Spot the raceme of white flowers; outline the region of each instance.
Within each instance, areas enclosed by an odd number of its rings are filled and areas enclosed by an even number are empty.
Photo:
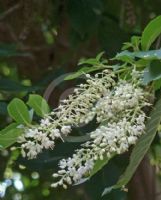
[[[23,156],[31,159],[36,157],[43,149],[49,149],[49,148],[53,149],[55,145],[55,140],[59,138],[63,141],[63,137],[67,136],[71,131],[73,126],[78,126],[83,123],[87,123],[93,119],[97,111],[98,110],[92,110],[93,107],[101,97],[108,93],[109,89],[115,85],[114,77],[115,78],[114,73],[110,70],[107,69],[102,72],[95,75],[95,77],[92,77],[88,74],[86,74],[87,79],[85,84],[82,84],[77,87],[72,95],[69,95],[68,99],[63,100],[57,109],[52,112],[43,119],[41,121],[39,125],[32,128],[27,128],[24,135],[20,137],[18,142],[21,143],[21,151]]]
[[[146,116],[142,109],[146,106],[151,106],[147,101],[147,94],[139,85],[139,81],[135,81],[131,83],[126,81],[121,80],[114,87],[112,90],[108,90],[100,100],[98,100],[96,104],[92,110],[97,113],[97,120],[104,123],[94,131],[90,134],[91,140],[82,145],[81,148],[74,153],[73,156],[66,159],[62,159],[59,164],[60,170],[52,175],[57,180],[52,185],[52,187],[62,186],[66,189],[70,184],[74,184],[78,182],[83,178],[89,175],[98,159],[102,160],[106,157],[110,159],[113,155],[122,153],[128,150],[129,146],[136,143],[138,137],[144,133],[145,129],[145,124]]]
[[[59,164],[60,170],[56,173],[53,174],[53,177],[59,179],[51,185],[53,187],[62,186],[66,189],[68,185],[79,182],[83,178],[90,174],[90,172],[93,168],[96,160],[101,159],[102,161],[104,157],[108,157],[109,159],[115,154],[119,154],[124,152],[128,150],[129,146],[135,143],[138,137],[144,132],[145,127],[144,123],[145,115],[143,114],[137,117],[131,124],[128,118],[124,118],[118,122],[110,123],[106,126],[102,126],[91,133],[91,140],[82,145],[81,149],[76,151],[75,154],[67,159],[62,159]]]

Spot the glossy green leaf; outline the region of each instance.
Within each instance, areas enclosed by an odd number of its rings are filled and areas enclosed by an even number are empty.
[[[17,98],[14,98],[9,104],[7,108],[8,110],[9,115],[17,122],[21,124],[30,124],[31,122],[31,120],[29,112],[27,107],[23,101]]]
[[[29,106],[35,110],[36,114],[42,117],[46,114],[47,114],[51,111],[50,110],[49,106],[47,102],[44,98],[39,95],[35,94],[31,94],[29,97],[29,99],[27,103]]]
[[[118,60],[129,63],[133,62],[134,58],[135,58],[134,53],[131,52],[127,50],[123,51],[121,53],[117,53],[115,57],[112,59],[116,60],[114,59]]]
[[[10,146],[16,142],[18,137],[22,134],[23,130],[22,128],[17,128],[18,124],[17,123],[13,123],[11,124],[2,130],[0,132],[0,147],[2,148],[6,148]]]
[[[136,58],[138,58],[151,61],[152,60],[161,60],[161,49],[157,50],[143,51],[131,52],[126,50],[120,53],[118,53],[114,59],[119,60],[126,62],[130,62],[129,63],[133,61]]]
[[[157,50],[143,51],[135,52],[133,53],[134,57],[141,58],[147,60],[156,60],[154,59],[158,60],[157,59],[161,60],[161,49],[159,49]]]
[[[152,44],[157,38],[161,33],[161,16],[158,16],[158,17],[154,19],[148,24],[144,30],[141,38],[141,42],[142,50],[148,50]]]
[[[99,171],[108,163],[109,159],[110,158],[104,157],[103,161],[102,159],[101,161],[100,159],[96,161],[93,169],[90,173],[90,177],[91,177],[97,173]]]
[[[155,136],[159,125],[161,121],[161,97],[157,102],[152,111],[150,114],[150,116],[146,124],[146,134],[143,135],[138,141],[134,148],[130,157],[130,162],[124,174],[121,176],[116,185],[110,187],[110,191],[112,189],[116,189],[126,185],[130,180],[134,174],[137,168],[147,152]],[[107,193],[109,190],[109,188],[106,188],[103,193],[103,195],[107,194]]]
[[[161,78],[161,61],[159,60],[155,60],[151,62],[148,67],[145,68],[143,78],[143,84],[146,85],[150,82],[154,80],[157,80]]]

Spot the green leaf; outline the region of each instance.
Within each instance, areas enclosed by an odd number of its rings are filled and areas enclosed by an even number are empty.
[[[95,66],[93,65],[97,66],[101,66],[99,65],[104,64],[106,63],[107,65],[107,60],[102,60],[101,62],[102,55],[103,57],[104,52],[99,53],[96,57],[96,58],[82,59],[79,61],[78,65],[90,65]]]
[[[12,129],[14,129],[20,124],[16,123],[11,123],[11,124],[7,126],[3,129],[0,131],[0,135],[3,135],[4,134],[8,131]]]
[[[77,78],[86,73],[88,73],[99,70],[106,68],[103,66],[94,66],[92,67],[84,67],[77,71],[78,72],[73,73],[70,75],[64,78],[66,79],[63,80],[71,80]]]
[[[132,43],[128,42],[124,42],[122,47],[121,50],[126,50],[132,47],[133,47]]]
[[[100,160],[97,160],[92,171],[90,173],[90,177],[91,177],[97,173],[99,171],[108,163],[109,159],[110,158],[104,157],[104,159],[102,160],[98,159]]]
[[[161,97],[157,102],[155,106],[150,114],[150,116],[146,124],[146,134],[143,135],[138,141],[134,148],[130,157],[130,162],[126,170],[122,176],[121,176],[116,185],[110,187],[110,188],[115,189],[117,189],[121,187],[126,185],[130,180],[134,174],[137,168],[147,152],[155,136],[159,125],[161,121]],[[106,188],[103,193],[103,195],[107,194],[107,192],[109,188]]]
[[[36,114],[42,117],[50,112],[50,109],[48,104],[44,98],[39,95],[35,94],[31,94],[29,97],[29,99],[27,103],[29,106],[35,110]]]
[[[131,38],[131,42],[134,48],[135,49],[139,49],[139,46],[141,41],[141,37],[139,36],[132,36]]]
[[[103,52],[105,51],[101,52],[96,56],[96,60],[99,61],[100,61],[102,57],[105,52]]]
[[[153,148],[151,153],[153,154],[154,158],[152,158],[156,160],[155,161],[160,163],[161,159],[161,155],[160,157],[161,153],[161,145],[159,144],[155,144]]]
[[[13,123],[11,124],[2,130],[0,132],[0,147],[5,148],[9,147],[10,146],[16,142],[18,137],[22,134],[23,130],[24,129],[17,128],[18,124],[17,123]]]
[[[31,121],[33,120],[34,110],[32,109],[28,111],[30,112],[29,113]]]
[[[90,178],[88,176],[87,178],[83,178],[78,181],[74,184],[72,185],[75,186],[76,186],[84,183],[88,181],[89,181]]]
[[[133,62],[134,58],[135,58],[134,53],[131,52],[127,50],[123,51],[121,53],[117,53],[115,57],[112,59],[116,60],[114,59],[118,60],[129,63]]]
[[[89,176],[82,179],[78,182],[75,184],[73,185],[78,185],[83,183],[87,181],[99,171],[107,164],[110,159],[106,157],[104,157],[103,160],[98,159],[98,160],[95,162],[94,167],[90,173]]]
[[[161,16],[158,16],[158,17],[154,19],[148,24],[144,30],[141,38],[141,42],[142,50],[148,50],[152,44],[161,33]]]
[[[143,78],[143,84],[146,85],[150,82],[154,80],[157,80],[161,78],[161,61],[159,60],[155,60],[151,62],[147,68],[145,68]]]
[[[31,123],[31,120],[29,112],[27,107],[23,101],[17,98],[14,98],[9,104],[7,108],[9,115],[17,122],[21,124],[27,124],[27,125]]]
[[[140,42],[141,38],[140,36],[133,36],[132,35],[131,40],[132,41],[123,43],[122,51],[123,50],[127,50],[125,49],[133,48],[134,50],[134,51],[139,49]]]
[[[134,57],[141,58],[147,60],[157,60],[157,59],[161,60],[161,49],[156,50],[144,51],[133,52],[135,53],[133,53]]]
[[[114,59],[123,61],[124,62],[129,62],[129,63],[133,61],[136,58],[138,58],[151,61],[152,60],[159,60],[157,59],[161,60],[161,49],[157,50],[143,51],[131,52],[126,50],[122,52],[117,54]]]
[[[157,90],[161,88],[161,78],[159,79],[154,81],[154,89]]]

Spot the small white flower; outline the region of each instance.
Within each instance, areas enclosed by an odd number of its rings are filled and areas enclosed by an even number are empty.
[[[67,161],[64,159],[62,159],[59,164],[59,167],[62,169],[66,168],[67,164]]]
[[[29,137],[32,137],[30,138],[34,137],[34,135],[38,133],[38,130],[36,129],[28,129],[27,131],[26,129],[25,136],[26,137],[28,138]]]
[[[129,138],[128,136],[128,142],[131,146],[131,144],[135,144],[137,139],[138,138],[134,136],[130,136]]]
[[[68,135],[71,131],[71,126],[62,126],[61,131],[64,135]]]
[[[90,74],[86,74],[86,77],[89,78],[91,77]]]
[[[55,183],[51,184],[51,187],[55,188],[58,187],[58,183]]]
[[[41,121],[41,125],[44,126],[48,126],[50,123],[50,121],[47,117],[46,119],[42,119]]]
[[[50,134],[50,137],[53,139],[61,137],[60,130],[58,129],[53,129]]]

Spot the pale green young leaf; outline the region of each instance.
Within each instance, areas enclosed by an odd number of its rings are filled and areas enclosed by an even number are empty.
[[[161,16],[158,16],[158,17],[154,19],[147,25],[142,34],[141,41],[142,50],[148,50],[152,44],[157,38],[161,33]]]
[[[31,94],[29,97],[29,99],[27,103],[31,108],[33,108],[37,115],[43,117],[50,112],[50,110],[49,106],[47,102],[44,98],[39,95],[35,94]]]
[[[11,118],[12,118],[17,122],[21,124],[27,124],[27,125],[31,123],[31,120],[29,112],[27,107],[23,101],[17,98],[14,98],[9,104],[7,108],[9,114]]]
[[[17,138],[23,133],[23,129],[22,128],[18,128],[17,129],[18,125],[17,123],[13,123],[11,124],[2,130],[0,132],[0,146],[3,150],[4,149],[10,146],[16,142],[17,142]]]

